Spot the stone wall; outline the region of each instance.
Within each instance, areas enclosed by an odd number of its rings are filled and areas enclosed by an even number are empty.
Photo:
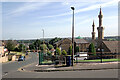
[[[8,56],[3,56],[5,57],[0,57],[0,63],[7,62],[8,60]]]

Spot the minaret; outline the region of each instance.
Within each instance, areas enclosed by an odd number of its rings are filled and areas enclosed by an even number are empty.
[[[100,6],[100,11],[98,16],[99,20],[99,27],[97,27],[98,33],[98,40],[101,41],[104,39],[104,35],[103,31],[104,29],[102,25],[102,20],[103,16],[102,11]]]
[[[94,20],[93,20],[92,31],[93,29],[92,34],[92,40],[95,40],[95,27]]]

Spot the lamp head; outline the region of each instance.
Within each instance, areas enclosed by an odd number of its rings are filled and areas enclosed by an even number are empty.
[[[73,7],[70,8],[73,10],[75,10],[75,8]]]

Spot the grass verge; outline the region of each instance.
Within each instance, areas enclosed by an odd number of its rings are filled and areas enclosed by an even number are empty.
[[[102,60],[100,59],[97,59],[93,60],[78,60],[78,62],[100,62]],[[120,61],[120,59],[102,59],[103,62],[109,62],[116,61]],[[76,61],[75,60],[75,62],[76,62]]]

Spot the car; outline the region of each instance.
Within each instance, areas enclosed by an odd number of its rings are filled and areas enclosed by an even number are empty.
[[[28,55],[28,52],[26,52],[26,55]]]
[[[25,61],[25,56],[20,56],[18,59],[18,61]]]
[[[86,60],[88,58],[86,57],[74,57],[74,60]]]

